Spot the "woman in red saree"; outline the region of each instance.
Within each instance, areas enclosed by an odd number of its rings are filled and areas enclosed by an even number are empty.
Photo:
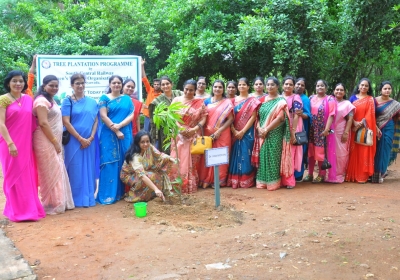
[[[21,94],[27,87],[27,82],[24,73],[20,71],[11,71],[7,76],[4,82],[4,87],[8,93],[0,96],[0,160],[4,177],[3,188],[6,200],[3,214],[9,219],[14,222],[25,221],[35,221],[45,217],[45,212],[38,196],[38,188],[37,173],[34,162],[34,158],[32,144],[32,138],[33,132],[36,126],[36,121],[32,113],[33,100],[29,95]]]
[[[230,156],[230,162],[228,174],[228,186],[232,186],[232,188],[238,188],[240,187],[247,188],[255,185],[256,169],[251,164],[251,158],[253,150],[254,140],[254,124],[257,114],[257,110],[261,102],[256,98],[249,95],[249,81],[245,78],[239,79],[238,87],[240,95],[232,99],[234,107],[234,113],[235,117],[231,129],[233,137],[232,139],[233,143]]]
[[[208,114],[207,121],[204,128],[204,134],[207,136],[213,136],[213,141],[212,148],[227,147],[230,151],[231,143],[231,133],[229,128],[233,121],[233,106],[231,101],[225,97],[224,88],[224,82],[221,80],[216,80],[213,84],[212,97],[204,100],[205,106],[206,104]],[[203,188],[206,188],[214,183],[214,169],[211,167],[206,167],[204,156],[202,156],[199,166],[199,178]],[[221,186],[226,186],[227,182],[228,170],[229,164],[219,165],[219,180]]]
[[[136,86],[135,82],[131,79],[126,79],[123,84],[122,86],[123,90],[123,94],[128,95],[131,99],[134,106],[134,113],[132,123],[132,135],[133,135],[132,139],[134,138],[136,134],[140,131],[140,113],[142,109],[142,105],[144,104],[138,100],[137,99],[137,95],[134,95],[135,91],[135,86]]]
[[[372,176],[374,172],[374,160],[376,149],[376,125],[375,108],[371,84],[368,78],[361,79],[350,100],[355,107],[355,111],[353,119],[353,126],[350,143],[350,151],[348,167],[345,179],[347,181],[362,183],[366,183],[370,176]],[[373,146],[365,146],[355,143],[355,135],[357,130],[363,126],[363,118],[366,121],[368,128],[373,131]]]
[[[183,128],[175,139],[172,139],[171,148],[171,156],[179,159],[179,166],[183,182],[182,189],[182,193],[188,193],[188,194],[196,192],[199,181],[198,173],[197,170],[201,155],[191,155],[191,145],[196,137],[202,134],[200,128],[206,123],[207,111],[204,104],[204,100],[199,98],[195,98],[195,94],[197,86],[196,80],[189,80],[184,83],[184,95],[174,98],[171,104],[180,102],[187,107],[181,109],[180,113],[182,116],[183,124],[178,124]],[[175,148],[175,141],[177,145],[177,151]]]

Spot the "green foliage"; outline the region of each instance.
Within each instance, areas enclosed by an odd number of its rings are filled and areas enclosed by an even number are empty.
[[[183,123],[182,117],[179,113],[180,110],[186,107],[186,106],[179,102],[173,103],[169,106],[164,102],[159,103],[155,108],[153,120],[157,128],[158,129],[162,128],[165,136],[164,145],[164,149],[166,150],[170,147],[171,139],[175,139],[178,135],[181,129],[178,123]]]
[[[176,139],[179,133],[183,129],[177,123],[184,123],[182,117],[179,113],[182,109],[187,107],[180,102],[173,103],[169,106],[164,102],[162,102],[155,107],[153,120],[158,130],[162,128],[165,136],[165,139],[163,144],[164,149],[168,149],[171,144],[171,139]],[[181,178],[179,164],[179,158],[177,146],[176,141],[174,141],[176,154],[176,158],[178,162],[178,176],[176,180],[172,182],[175,190],[178,194],[181,194],[182,179]]]

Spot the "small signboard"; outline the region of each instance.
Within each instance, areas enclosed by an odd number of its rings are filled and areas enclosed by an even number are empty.
[[[214,148],[205,150],[205,161],[206,167],[219,166],[217,165],[228,164],[229,162],[229,154],[228,147],[222,147],[220,148]]]

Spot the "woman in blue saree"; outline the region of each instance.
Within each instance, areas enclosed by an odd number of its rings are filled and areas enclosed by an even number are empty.
[[[234,108],[234,121],[231,127],[232,137],[232,147],[230,157],[230,163],[228,173],[228,179],[227,186],[231,186],[233,188],[248,188],[255,185],[256,169],[251,164],[251,160],[254,142],[254,125],[257,115],[257,109],[261,103],[258,99],[249,95],[249,81],[245,78],[240,78],[238,84],[240,95],[232,99],[232,101]]]
[[[131,123],[133,118],[134,106],[129,96],[122,94],[122,85],[123,81],[120,76],[113,75],[109,79],[109,89],[107,94],[101,96],[99,103],[100,116],[103,123],[100,134],[100,171],[99,186],[96,201],[102,204],[112,204],[124,197],[125,189],[124,185],[120,179],[120,173],[123,163],[125,154],[132,142],[132,128]]]
[[[63,125],[69,131],[71,135],[69,143],[64,146],[64,151],[65,155],[64,162],[69,177],[73,199],[76,207],[86,207],[95,206],[95,200],[94,195],[96,188],[96,147],[98,146],[97,129],[98,120],[97,116],[98,112],[98,108],[97,103],[94,99],[84,95],[85,85],[85,78],[82,74],[78,73],[71,76],[70,82],[73,90],[73,96],[64,99],[61,106]]]
[[[400,103],[389,97],[392,91],[392,86],[389,81],[385,81],[380,84],[379,89],[381,93],[380,97],[375,98],[377,133],[377,148],[374,161],[374,173],[372,177],[372,183],[383,183],[383,178],[389,164],[393,144],[393,140],[395,132],[395,121],[399,122],[398,118],[400,113]]]

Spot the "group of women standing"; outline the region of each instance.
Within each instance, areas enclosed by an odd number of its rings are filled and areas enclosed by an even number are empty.
[[[242,78],[237,82],[228,82],[226,89],[231,98],[225,96],[224,82],[218,79],[213,83],[211,97],[202,98],[206,94],[194,95],[190,93],[197,90],[200,85],[191,79],[184,84],[184,96],[173,99],[172,103],[181,102],[188,106],[181,113],[185,124],[177,139],[181,165],[185,171],[183,175],[184,180],[183,191],[189,193],[194,192],[198,186],[205,188],[213,184],[213,169],[205,167],[204,157],[190,154],[190,145],[196,137],[200,136],[204,127],[204,135],[213,137],[213,148],[228,146],[230,150],[230,164],[220,166],[220,185],[234,188],[255,186],[273,191],[283,186],[290,189],[295,187],[296,182],[307,181],[315,183],[328,182],[333,183],[352,182],[365,183],[369,180],[375,183],[382,183],[388,167],[392,150],[398,151],[398,147],[392,145],[400,110],[400,103],[390,98],[392,85],[388,81],[384,82],[379,86],[380,96],[373,98],[370,80],[364,78],[359,83],[351,96],[350,100],[346,100],[346,87],[340,83],[336,85],[331,95],[326,81],[318,80],[315,85],[315,93],[309,97],[305,94],[305,78],[294,79],[291,75],[283,78],[283,93],[279,92],[280,82],[276,77],[269,77],[264,81],[259,76],[253,81],[254,92],[249,94],[250,84],[246,78]],[[369,128],[373,136],[372,144],[368,146],[357,143],[355,139],[358,129]],[[297,143],[296,134],[308,135],[308,143]],[[313,176],[316,166],[318,176]],[[309,171],[304,177],[305,169]],[[203,104],[195,100],[203,100]]]
[[[7,93],[0,97],[0,157],[4,178],[3,188],[6,198],[4,213],[11,221],[39,220],[47,214],[59,214],[76,207],[89,207],[95,205],[96,179],[100,178],[96,201],[102,204],[110,204],[122,198],[125,194],[125,187],[120,179],[120,173],[126,152],[130,146],[133,138],[133,129],[138,128],[137,122],[132,122],[134,115],[134,102],[129,95],[129,84],[132,88],[132,81],[126,81],[127,87],[122,88],[122,77],[112,76],[109,80],[109,92],[102,96],[99,103],[84,94],[85,88],[85,77],[78,73],[73,75],[69,81],[74,93],[63,101],[61,108],[53,101],[59,87],[59,80],[53,75],[46,76],[33,99],[24,93],[28,87],[25,74],[20,71],[11,71],[3,82]],[[64,142],[63,129],[63,125],[70,135],[68,141]]]
[[[211,94],[205,93],[206,79],[201,76],[198,81],[189,80],[184,83],[183,92],[173,89],[172,81],[166,76],[160,78],[163,93],[152,101],[148,108],[152,119],[156,105],[164,102],[168,105],[179,102],[183,104],[181,129],[176,139],[172,139],[171,150],[163,150],[165,135],[151,122],[151,134],[140,130],[139,113],[142,104],[132,96],[136,82],[115,75],[109,78],[108,92],[100,97],[99,103],[85,95],[85,77],[79,73],[72,76],[70,82],[74,94],[63,100],[60,110],[53,98],[58,92],[59,80],[53,75],[46,76],[34,98],[24,94],[27,84],[25,74],[19,71],[11,71],[3,83],[8,94],[0,96],[0,156],[4,177],[4,191],[6,198],[4,213],[11,221],[38,220],[49,214],[57,214],[76,207],[89,207],[97,204],[111,204],[124,197],[128,201],[148,200],[158,195],[163,199],[173,191],[171,180],[178,175],[172,167],[179,162],[183,193],[195,193],[198,187],[206,188],[214,184],[214,170],[205,166],[204,156],[191,154],[191,146],[195,138],[203,134],[213,139],[212,148],[229,147],[230,163],[220,166],[220,185],[235,188],[257,187],[275,190],[283,186],[290,189],[300,181],[341,183],[345,181],[364,183],[368,181],[382,183],[393,152],[400,149],[393,144],[394,136],[400,134],[399,116],[400,103],[391,98],[392,86],[390,82],[381,82],[379,97],[373,98],[371,83],[366,77],[360,81],[349,100],[346,100],[346,90],[343,84],[337,84],[330,96],[327,82],[323,80],[316,81],[315,94],[307,98],[305,79],[288,76],[282,79],[283,93],[279,92],[280,82],[275,76],[264,79],[257,77],[253,82],[255,92],[250,93],[250,82],[245,78],[225,83],[221,80],[213,81]],[[372,145],[367,146],[356,143],[355,138],[358,130],[364,127],[370,129],[374,137]],[[62,151],[63,125],[70,135],[69,141],[64,143],[64,157]],[[297,133],[308,134],[308,143],[298,143]],[[100,178],[96,198],[96,178]],[[317,163],[318,175],[313,175]],[[308,175],[303,175],[308,166]]]

